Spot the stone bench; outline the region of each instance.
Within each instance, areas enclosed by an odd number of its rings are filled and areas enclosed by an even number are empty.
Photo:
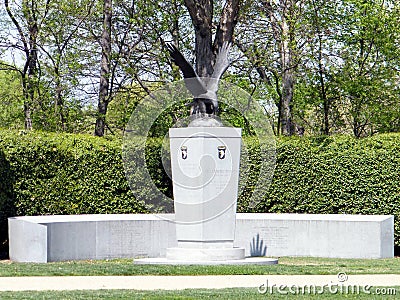
[[[175,225],[167,219],[173,219],[173,215],[130,214],[120,215],[78,215],[26,216],[9,218],[9,251],[11,260],[21,262],[47,262],[71,260],[152,257],[163,257],[167,247],[176,247]],[[235,246],[245,248],[246,256],[255,256],[264,255],[276,257],[287,256],[302,256],[344,258],[389,258],[394,256],[394,217],[382,215],[267,214],[257,214],[237,213]]]

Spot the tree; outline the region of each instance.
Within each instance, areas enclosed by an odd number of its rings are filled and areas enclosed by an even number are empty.
[[[303,116],[304,121],[309,123],[310,132],[314,133],[327,135],[340,131],[344,123],[340,111],[340,104],[341,94],[339,86],[337,82],[338,60],[338,50],[341,44],[339,40],[335,37],[335,28],[337,24],[342,22],[337,13],[337,1],[333,1],[311,0],[307,6],[306,17],[310,25],[309,37],[306,47],[308,54],[304,56],[307,64],[302,66],[301,71],[301,81],[299,85],[302,95],[303,108],[306,112],[309,109],[312,120],[308,120]]]
[[[302,62],[305,43],[308,37],[308,30],[307,25],[304,19],[304,11],[308,0],[281,0],[277,1],[266,0],[259,2],[250,1],[247,5],[247,9],[242,17],[240,26],[241,30],[239,37],[235,42],[236,44],[250,62],[250,68],[256,70],[263,83],[273,87],[277,99],[276,103],[278,108],[277,134],[292,135],[298,130],[293,114],[294,96],[296,77],[296,73],[299,66]],[[253,36],[259,37],[255,40]]]
[[[314,28],[316,33],[317,41],[317,50],[318,72],[318,79],[320,90],[320,97],[323,103],[323,114],[324,118],[323,127],[323,133],[327,135],[329,134],[330,125],[329,124],[329,118],[330,100],[327,96],[326,84],[325,79],[326,81],[326,69],[324,65],[323,52],[323,37],[320,13],[320,8],[316,6],[318,5],[316,0],[312,0],[312,7],[314,14],[313,18],[314,22]]]
[[[340,26],[337,37],[343,45],[339,56],[342,60],[341,69],[338,75],[343,97],[348,100],[345,109],[353,134],[357,137],[373,134],[377,131],[376,127],[386,118],[385,109],[394,110],[399,104],[399,100],[393,104],[393,100],[398,98],[398,86],[399,44],[400,36],[398,11],[399,5],[397,1],[376,1],[372,2],[363,0],[346,0],[342,2],[346,5],[340,12],[343,18],[352,19],[353,21]]]
[[[279,110],[279,121],[282,135],[293,135],[295,131],[292,113],[292,107],[295,79],[295,75],[294,71],[296,67],[296,52],[297,42],[295,38],[295,24],[298,12],[296,6],[300,4],[298,1],[288,1],[280,0],[280,7],[281,10],[280,15],[280,24],[277,24],[277,20],[270,8],[268,6],[267,10],[270,15],[271,21],[275,30],[279,28],[277,33],[274,33],[278,36],[281,66],[282,70],[282,87],[281,98],[278,106]]]
[[[133,1],[121,0],[109,4],[108,6],[112,13],[103,14],[103,31],[99,37],[94,31],[89,30],[94,40],[99,42],[102,50],[101,61],[97,119],[96,124],[95,135],[103,136],[106,128],[111,129],[106,122],[107,106],[119,92],[126,93],[130,88],[137,83],[149,94],[150,90],[141,78],[142,73],[144,77],[161,78],[160,74],[155,73],[162,70],[159,60],[159,56],[154,56],[153,51],[157,48],[156,44],[159,37],[158,30],[164,30],[164,25],[159,23],[158,16],[161,8],[157,8],[158,3],[150,3],[146,1]]]
[[[93,0],[69,2],[69,5],[65,5],[63,1],[53,0],[47,18],[47,22],[42,24],[41,31],[39,48],[43,55],[41,63],[41,70],[45,89],[49,91],[49,104],[54,108],[45,115],[48,120],[52,116],[55,129],[66,131],[68,128],[68,118],[71,106],[74,107],[76,101],[73,97],[69,97],[78,84],[81,65],[78,63],[82,58],[78,56],[79,50],[76,45],[82,44],[83,37],[79,37],[79,33],[82,29],[84,23],[95,10]]]
[[[191,60],[199,76],[212,78],[217,56],[224,42],[232,42],[235,46],[230,53],[233,63],[225,78],[240,85],[263,103],[275,102],[278,107],[278,115],[274,113],[275,133],[289,135],[300,132],[304,126],[306,133],[318,134],[351,133],[358,137],[381,132],[400,130],[399,98],[400,5],[398,1],[390,0],[367,1],[363,0],[268,0],[184,1],[106,0],[101,2],[92,0],[72,0],[68,4],[60,0],[5,0],[0,13],[0,69],[19,75],[21,87],[21,99],[12,98],[16,105],[7,106],[13,110],[20,106],[26,128],[75,132],[85,127],[85,132],[96,123],[96,134],[101,135],[123,126],[124,120],[118,121],[119,116],[125,119],[129,111],[117,112],[118,109],[132,110],[132,105],[123,105],[122,99],[134,89],[139,98],[151,93],[153,88],[181,77],[178,69],[171,67],[171,62],[166,54],[163,41],[170,41],[181,50],[185,57],[195,56]],[[106,119],[109,103],[115,98],[121,102],[114,107],[109,123]]]
[[[22,50],[24,54],[24,65],[21,69],[15,65],[3,65],[2,69],[9,69],[18,71],[20,73],[23,90],[24,104],[25,127],[28,131],[32,129],[32,110],[35,103],[35,97],[38,87],[38,35],[42,24],[46,19],[49,9],[50,0],[47,0],[44,5],[41,5],[35,1],[22,0],[20,7],[17,3],[12,3],[8,0],[5,0],[4,5],[8,16],[12,22],[18,34],[18,42],[13,48],[16,50]]]

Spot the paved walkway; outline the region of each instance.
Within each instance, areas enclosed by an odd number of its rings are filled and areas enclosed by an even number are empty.
[[[313,285],[318,286],[339,285],[353,285],[375,287],[381,287],[400,286],[400,275],[347,275],[343,273],[337,276],[333,275],[227,275],[221,276],[217,275],[205,276],[68,276],[36,277],[0,277],[0,291],[54,290],[89,290],[108,289],[167,290],[195,289],[199,288],[212,289],[243,287],[264,288],[274,286],[286,285],[287,287],[294,286],[300,287]],[[399,287],[397,293],[400,294],[400,289]]]

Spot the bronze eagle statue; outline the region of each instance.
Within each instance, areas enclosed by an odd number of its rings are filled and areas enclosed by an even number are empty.
[[[216,116],[218,112],[218,103],[217,94],[219,81],[229,65],[228,54],[230,46],[230,42],[224,42],[217,53],[215,63],[213,67],[213,72],[210,77],[204,77],[200,78],[195,71],[193,67],[185,58],[176,46],[171,43],[166,44],[167,49],[173,62],[178,66],[182,73],[185,80],[185,84],[187,88],[193,96],[191,115],[198,117],[206,116],[207,115]]]

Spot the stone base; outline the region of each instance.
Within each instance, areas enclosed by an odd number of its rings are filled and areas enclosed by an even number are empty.
[[[209,261],[203,260],[192,260],[194,261],[186,260],[172,260],[165,258],[150,258],[134,259],[134,264],[139,264],[141,265],[145,264],[158,265],[269,265],[278,264],[278,259],[262,257],[246,257],[242,259],[228,260],[207,260]]]
[[[166,257],[166,248],[192,246],[188,242],[184,244],[177,241],[173,214],[161,215],[145,214],[107,215],[24,216],[8,218],[10,260],[21,262],[52,262],[56,261],[148,257]],[[245,247],[245,256],[261,257],[266,256],[272,257],[293,256],[370,259],[385,258],[392,258],[394,254],[394,217],[381,215],[323,215],[301,214],[251,214],[237,213],[235,239],[232,246]],[[227,244],[221,244],[221,248],[228,248]],[[193,244],[193,248],[200,248]]]
[[[180,260],[189,261],[213,261],[236,260],[245,259],[245,249],[237,247],[227,248],[188,248],[174,247],[172,248],[167,248],[166,253],[166,259],[174,261],[182,261]]]
[[[193,248],[173,247],[166,249],[167,258],[150,258],[134,259],[134,264],[145,264],[168,265],[247,265],[251,264],[264,265],[278,264],[278,259],[262,257],[245,257],[245,249],[240,247],[224,248]]]

